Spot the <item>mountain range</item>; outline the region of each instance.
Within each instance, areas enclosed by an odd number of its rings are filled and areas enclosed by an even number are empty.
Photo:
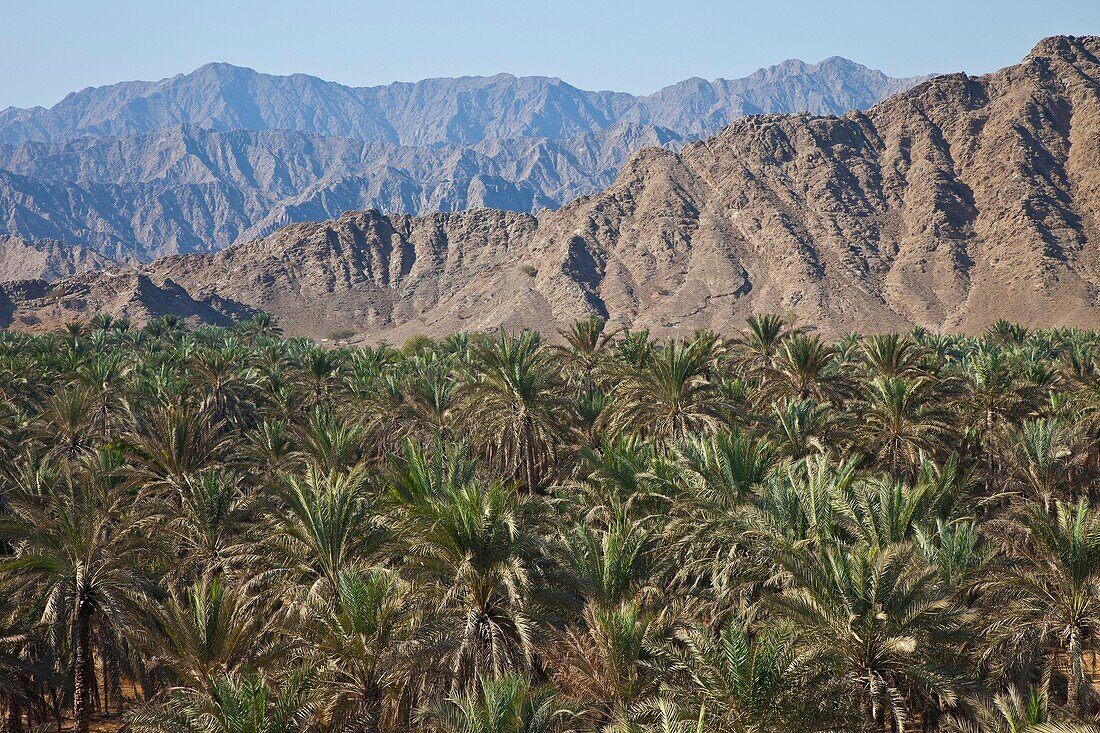
[[[148,261],[167,254],[212,251],[263,236],[288,223],[323,220],[353,209],[416,214],[486,207],[536,214],[609,186],[628,156],[645,147],[678,148],[687,141],[709,135],[746,114],[801,111],[829,115],[866,107],[923,79],[895,79],[837,56],[814,65],[791,60],[737,80],[688,79],[647,96],[581,90],[555,78],[502,76],[428,80],[365,88],[350,87],[304,75],[273,76],[226,64],[208,64],[193,72],[157,82],[128,82],[74,92],[51,108],[0,110],[0,232],[22,239],[24,247],[45,238],[83,247],[110,261]]]
[[[217,253],[170,256],[148,264],[74,275],[51,284],[40,280],[6,284],[0,297],[0,323],[17,328],[43,328],[103,311],[140,322],[170,312],[196,323],[225,323],[261,310],[273,313],[289,333],[320,336],[337,331],[356,332],[356,340],[396,342],[413,335],[529,326],[550,333],[589,312],[600,313],[616,328],[645,328],[666,336],[707,328],[729,333],[755,312],[777,312],[832,337],[851,330],[886,331],[915,326],[976,333],[1001,317],[1032,326],[1096,327],[1100,315],[1100,37],[1046,38],[1020,64],[983,76],[939,75],[870,108],[838,116],[762,115],[735,120],[718,134],[673,150],[648,147],[631,156],[608,189],[538,215],[487,209],[422,215],[352,212],[325,223],[299,223]]]

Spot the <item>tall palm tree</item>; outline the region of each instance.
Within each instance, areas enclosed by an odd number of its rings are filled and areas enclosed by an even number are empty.
[[[457,420],[456,414],[458,406],[458,383],[453,362],[433,353],[426,356],[407,360],[408,371],[404,377],[401,392],[404,399],[404,411],[416,427],[416,431],[425,437],[441,443],[449,437]]]
[[[895,479],[912,474],[922,455],[930,455],[943,448],[950,434],[949,414],[939,406],[931,381],[921,378],[915,379],[889,377],[873,379],[868,386],[858,431],[866,447],[887,469]]]
[[[228,344],[216,349],[202,349],[195,357],[190,369],[196,386],[204,396],[207,410],[215,422],[240,422],[249,410],[248,399],[255,373],[247,363],[245,350],[238,344]]]
[[[539,579],[538,561],[543,552],[536,531],[540,510],[536,499],[523,498],[506,485],[442,485],[438,493],[414,496],[412,502],[403,506],[406,517],[402,531],[406,538],[405,556],[414,582],[435,595],[450,649],[446,653],[456,689],[473,687],[480,676],[525,672],[533,667],[537,627],[531,610]]]
[[[1025,492],[1048,507],[1055,498],[1069,499],[1079,476],[1082,459],[1087,456],[1087,450],[1081,440],[1079,431],[1055,418],[1042,418],[1023,422],[1016,434],[1016,440],[1012,455],[1012,476]]]
[[[996,468],[997,445],[1008,425],[1025,418],[1036,409],[1041,391],[1033,384],[1029,384],[1020,366],[999,347],[983,345],[967,356],[964,362],[965,392],[966,398],[964,403],[972,414],[971,420],[982,441],[987,481],[995,481],[999,485]]]
[[[274,664],[288,654],[290,646],[279,634],[281,619],[278,600],[267,593],[249,594],[238,585],[227,585],[220,577],[198,581],[180,590],[173,589],[150,608],[139,638],[156,670],[166,675],[173,685],[202,689],[211,675],[240,673]]]
[[[639,369],[627,369],[611,394],[612,408],[604,414],[606,427],[615,432],[630,432],[661,439],[678,439],[690,434],[717,430],[722,412],[721,393],[713,379],[717,365],[717,343],[712,337],[702,337],[688,342],[673,341],[654,352]]]
[[[415,594],[412,586],[391,571],[380,569],[361,570],[352,568],[341,572],[334,598],[312,598],[299,640],[308,660],[314,660],[318,671],[318,686],[324,701],[323,717],[333,729],[352,731],[402,730],[408,723],[408,712],[420,693],[419,684],[434,662],[432,639],[426,632],[429,615],[422,597]]]
[[[217,465],[229,447],[229,438],[208,412],[175,405],[169,405],[135,415],[134,428],[125,438],[126,447],[135,457],[130,470],[149,491],[177,492],[188,478]]]
[[[814,399],[825,402],[832,402],[843,396],[846,390],[845,380],[834,358],[833,349],[822,341],[818,336],[804,333],[796,333],[780,342],[771,360],[771,365],[765,370],[761,394],[772,400],[786,398],[799,400]]]
[[[347,473],[325,473],[311,465],[302,477],[288,476],[268,507],[269,544],[274,562],[288,582],[304,591],[307,597],[331,597],[339,586],[341,572],[373,562],[391,537],[391,530],[376,515],[373,503],[366,490],[367,475],[363,469]]]
[[[178,561],[170,571],[170,576],[186,580],[207,577],[236,577],[256,561],[254,546],[256,539],[252,526],[257,514],[257,501],[244,491],[242,478],[227,471],[206,470],[197,475],[186,477],[178,495],[178,501],[159,503],[152,510],[162,516],[166,532],[162,539],[171,545]]]
[[[43,411],[43,420],[37,432],[50,446],[46,453],[47,457],[60,462],[69,467],[93,452],[100,442],[100,436],[95,429],[94,420],[98,403],[95,394],[89,388],[76,388],[63,391],[49,399]]]
[[[598,369],[609,348],[613,337],[606,329],[607,323],[605,319],[593,313],[588,318],[575,322],[568,331],[558,332],[566,340],[566,345],[557,349],[566,370],[579,386],[582,393],[590,393],[596,386]]]
[[[596,528],[586,524],[581,524],[564,533],[561,539],[561,564],[566,586],[575,592],[582,601],[605,607],[616,606],[627,601],[650,607],[663,595],[660,579],[663,561],[656,532],[647,526],[648,522],[633,519],[621,514],[614,518],[607,528]]]
[[[845,448],[849,438],[849,430],[844,416],[827,404],[810,399],[797,401],[789,398],[771,405],[772,435],[778,450],[789,458],[798,459],[827,452],[831,449]]]
[[[1055,501],[1050,509],[1034,506],[1026,508],[1001,539],[1013,561],[1005,568],[998,568],[984,585],[988,595],[988,621],[983,631],[988,641],[985,651],[987,659],[1007,676],[1029,669],[1037,670],[1042,688],[1050,694],[1058,676],[1065,675],[1065,698],[1072,709],[1084,711],[1093,695],[1087,668],[1095,665],[1096,629],[1100,628],[1100,519],[1083,498],[1075,506]]]
[[[770,600],[774,609],[802,632],[801,645],[830,676],[865,723],[887,733],[902,733],[916,715],[929,716],[957,701],[964,682],[960,651],[961,612],[939,588],[935,574],[916,560],[913,550],[904,544],[884,547],[856,546],[847,551],[835,545],[816,558],[792,548],[779,555],[779,565],[790,578],[790,587]]]
[[[662,612],[646,612],[629,602],[608,608],[590,604],[584,610],[580,623],[572,625],[560,635],[550,657],[556,661],[553,670],[565,699],[581,706],[586,726],[597,729],[629,729],[637,720],[646,706],[659,698],[663,682],[671,676],[670,654],[675,632],[675,625],[670,614]]]
[[[774,314],[765,314],[747,318],[747,329],[741,333],[736,341],[742,352],[737,361],[740,367],[750,375],[765,375],[767,370],[772,366],[772,360],[780,344],[793,334],[782,317]]]
[[[678,446],[679,462],[684,471],[683,478],[691,493],[709,505],[716,505],[729,509],[748,500],[753,495],[755,488],[763,482],[776,464],[778,456],[774,447],[766,441],[757,439],[747,433],[738,431],[727,435],[719,435],[709,439],[697,438],[689,439]]]
[[[903,378],[912,379],[926,375],[923,350],[915,340],[898,334],[874,334],[866,337],[859,342],[860,358],[870,377],[887,379],[894,378]]]
[[[346,416],[330,407],[316,406],[307,413],[303,423],[296,432],[299,449],[296,456],[324,472],[346,472],[366,459],[368,441],[368,432],[365,426],[353,417]]]
[[[157,540],[149,538],[146,506],[123,489],[111,457],[101,455],[98,461],[90,462],[73,478],[64,478],[51,487],[50,496],[17,492],[7,495],[7,513],[0,516],[0,535],[12,544],[12,556],[0,562],[0,571],[13,579],[13,587],[52,632],[56,645],[72,645],[73,713],[77,733],[88,733],[92,702],[90,695],[94,667],[93,628],[99,626],[122,638],[127,634],[136,615],[155,592],[150,573]]]
[[[476,348],[472,357],[470,379],[462,386],[461,397],[471,436],[490,459],[524,482],[529,491],[540,491],[562,444],[567,440],[573,420],[573,413],[562,386],[559,372],[537,335],[525,332],[517,335],[505,334]]]
[[[715,634],[696,625],[682,633],[683,649],[676,654],[690,682],[681,693],[688,709],[706,710],[706,729],[722,733],[769,733],[782,730],[791,732],[827,729],[845,722],[842,709],[831,700],[828,681],[804,668],[791,631],[778,627],[768,627],[750,631],[731,619]]]

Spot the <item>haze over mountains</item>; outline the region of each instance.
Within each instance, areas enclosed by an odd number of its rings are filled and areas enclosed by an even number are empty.
[[[647,96],[580,90],[555,78],[499,76],[438,79],[357,89],[303,75],[273,76],[225,64],[209,64],[191,73],[156,82],[128,82],[75,92],[51,108],[0,110],[0,232],[27,239],[22,248],[45,238],[80,246],[115,261],[148,260],[166,254],[215,250],[269,233],[290,222],[325,220],[349,210],[374,209],[412,214],[488,207],[528,213],[554,207],[609,186],[628,156],[646,146],[677,148],[686,141],[713,133],[746,114],[801,111],[828,115],[865,107],[920,80],[895,79],[840,57],[813,65],[791,60],[738,80],[689,79]]]
[[[702,327],[729,333],[755,312],[782,312],[833,337],[849,330],[882,331],[918,326],[975,333],[1001,317],[1033,326],[1096,326],[1100,313],[1100,37],[1055,37],[1044,40],[1019,64],[982,77],[953,74],[936,77],[871,108],[835,117],[772,115],[739,119],[715,136],[672,151],[653,147],[634,154],[608,189],[539,215],[487,210],[419,216],[352,213],[322,224],[300,223],[216,254],[169,257],[141,267],[5,286],[0,297],[0,324],[39,329],[102,311],[143,321],[169,312],[197,322],[224,323],[263,309],[276,315],[289,333],[319,336],[333,329],[351,329],[367,340],[397,342],[413,334],[439,335],[458,330],[529,327],[551,332],[592,311],[608,317],[614,327],[651,328],[657,334],[683,334]]]

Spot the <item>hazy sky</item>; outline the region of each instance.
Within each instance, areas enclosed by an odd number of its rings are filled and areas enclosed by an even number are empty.
[[[71,90],[123,80],[164,78],[216,59],[272,73],[304,72],[355,86],[424,78],[504,72],[558,76],[580,87],[647,93],[685,77],[736,77],[791,57],[813,62],[839,54],[897,76],[963,70],[977,74],[1016,62],[1043,36],[1055,34],[1100,34],[1100,0],[924,0],[832,1],[594,0],[446,2],[435,0],[387,2],[188,0],[0,0],[0,106],[52,105]]]

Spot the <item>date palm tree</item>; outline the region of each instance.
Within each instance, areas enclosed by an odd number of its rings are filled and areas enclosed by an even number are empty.
[[[779,555],[779,565],[790,577],[790,587],[770,600],[777,613],[801,630],[800,645],[829,675],[846,702],[859,711],[864,723],[887,733],[902,733],[916,715],[927,717],[955,704],[964,685],[964,664],[960,655],[962,612],[940,588],[934,573],[916,559],[910,545],[891,545],[883,548],[856,546],[847,551],[838,546],[828,547],[822,555],[812,556],[793,548]]]
[[[367,474],[363,468],[347,473],[326,473],[311,465],[302,477],[288,476],[270,502],[268,509],[268,543],[274,564],[288,583],[305,593],[305,597],[331,597],[339,586],[341,573],[359,566],[368,565],[379,555],[391,537],[391,530],[377,516],[366,486]]]
[[[471,437],[490,460],[524,483],[530,492],[540,491],[561,447],[569,437],[574,415],[563,389],[558,368],[536,334],[526,332],[519,334],[504,334],[475,348],[471,361],[469,378],[461,388],[461,399]]]
[[[226,674],[211,674],[203,686],[173,688],[168,700],[162,703],[141,705],[126,717],[131,729],[139,733],[303,733],[316,729],[317,696],[313,672],[307,670],[295,670],[273,679],[267,679],[254,672]]]
[[[931,381],[923,378],[912,379],[895,377],[875,378],[869,384],[863,402],[862,418],[858,431],[865,447],[890,473],[895,479],[911,475],[924,455],[931,455],[943,448],[950,434],[950,416],[940,406]]]
[[[582,706],[584,722],[589,729],[629,729],[643,716],[645,707],[660,698],[662,683],[671,677],[670,655],[675,633],[675,622],[669,613],[644,611],[629,602],[606,608],[594,604],[587,605],[579,622],[570,626],[559,636],[553,652],[555,679],[566,701]]]
[[[1087,454],[1087,449],[1081,440],[1079,432],[1056,418],[1042,418],[1025,421],[1016,432],[1016,439],[1012,454],[1011,476],[1026,493],[1049,508],[1054,499],[1070,499],[1079,474],[1082,460]]]
[[[441,443],[448,439],[457,421],[459,385],[453,361],[433,352],[428,355],[411,359],[406,362],[408,372],[403,376],[401,391],[406,418],[414,426],[413,430],[423,438]]]
[[[148,491],[175,493],[191,477],[218,464],[229,447],[229,439],[208,412],[175,405],[154,408],[135,416],[132,429],[125,439],[125,444],[134,457],[130,470]]]
[[[258,561],[253,547],[256,539],[253,527],[258,513],[256,500],[245,491],[242,478],[230,472],[211,469],[185,479],[176,502],[162,502],[153,506],[153,511],[163,516],[165,534],[162,539],[173,548],[175,557],[180,558],[170,572],[171,577],[186,581],[207,577],[237,577]]]
[[[620,513],[606,528],[594,527],[583,523],[562,534],[560,554],[565,585],[583,601],[603,607],[613,607],[625,602],[633,602],[644,607],[652,606],[663,595],[661,577],[665,555],[660,551],[657,533],[643,520],[634,520]]]
[[[902,378],[913,379],[926,375],[923,350],[915,340],[898,334],[874,334],[866,337],[859,342],[859,354],[862,364],[871,378],[891,379]]]
[[[595,389],[602,360],[606,356],[613,337],[606,329],[607,323],[605,319],[592,313],[588,318],[575,322],[568,331],[558,332],[566,340],[566,345],[557,349],[565,369],[582,393],[590,393]]]
[[[614,432],[630,432],[659,439],[676,440],[695,433],[712,432],[718,429],[722,412],[721,392],[713,378],[717,365],[717,346],[715,338],[704,336],[687,342],[673,341],[654,351],[641,367],[624,371],[618,384],[611,393],[611,409],[604,413],[606,428]]]
[[[279,633],[281,621],[278,599],[264,593],[249,594],[238,585],[230,585],[218,577],[198,581],[180,590],[173,589],[150,608],[139,638],[156,670],[166,675],[174,686],[202,688],[211,675],[240,673],[274,664],[289,653],[290,645]]]
[[[736,360],[739,367],[748,376],[755,376],[766,379],[767,370],[771,368],[773,358],[780,344],[795,332],[790,330],[782,317],[774,314],[753,315],[747,319],[747,328],[741,333],[736,342],[740,352]]]
[[[1057,678],[1063,677],[1066,703],[1077,712],[1085,711],[1094,695],[1087,670],[1094,663],[1097,644],[1096,629],[1100,628],[1100,520],[1083,498],[1075,505],[1055,501],[1050,510],[1036,506],[1027,507],[1000,539],[1012,560],[1007,568],[998,569],[985,584],[989,606],[985,655],[1006,677],[1032,668],[1040,673],[1037,681],[1047,694],[1053,694]]]
[[[847,387],[834,357],[833,349],[822,341],[818,336],[804,333],[796,333],[781,341],[771,359],[771,364],[764,373],[761,395],[770,400],[788,398],[798,400],[813,399],[829,403],[843,396]]]
[[[77,733],[88,733],[91,710],[91,688],[94,667],[93,628],[100,627],[121,638],[126,636],[136,616],[156,591],[151,573],[156,541],[148,536],[148,507],[125,490],[117,477],[117,457],[102,453],[87,462],[74,476],[57,479],[47,496],[16,491],[6,496],[6,513],[0,517],[0,535],[11,545],[12,555],[0,562],[0,572],[11,579],[11,589],[26,602],[53,636],[56,645],[72,646],[73,718]]]
[[[965,403],[971,415],[970,419],[981,440],[987,480],[1000,485],[996,458],[998,445],[1008,426],[1031,415],[1037,407],[1041,391],[1027,380],[1022,367],[999,347],[982,345],[967,356],[963,364]]]
[[[681,693],[684,707],[705,711],[705,729],[726,733],[762,733],[822,730],[845,723],[842,709],[832,702],[827,682],[805,666],[813,660],[800,657],[793,633],[775,625],[749,631],[735,620],[729,620],[716,634],[695,625],[682,633],[683,649],[677,652],[677,657],[690,683]],[[816,688],[815,694],[807,694],[810,687]]]
[[[537,627],[532,604],[540,578],[538,562],[543,553],[542,542],[536,532],[541,512],[540,500],[522,497],[507,485],[446,484],[427,494],[413,494],[403,508],[405,516],[400,532],[408,539],[403,552],[413,581],[436,599],[447,647],[445,651],[455,690],[472,688],[480,677],[527,672],[533,667]]]
[[[323,717],[331,729],[349,731],[402,731],[408,724],[407,713],[421,692],[434,692],[419,689],[421,679],[428,674],[438,649],[427,632],[430,614],[422,596],[417,595],[411,585],[389,569],[351,569],[341,571],[334,598],[311,598],[298,643],[318,671],[318,689],[323,700]]]

